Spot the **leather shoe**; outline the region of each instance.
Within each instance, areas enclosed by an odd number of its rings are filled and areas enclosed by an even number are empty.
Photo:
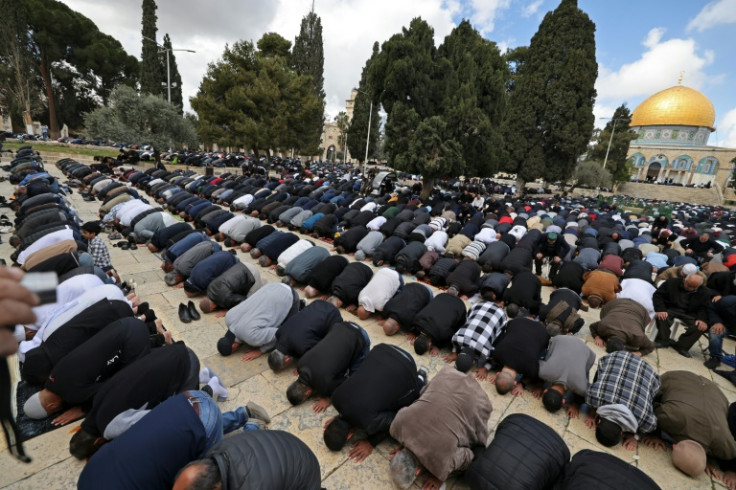
[[[682,348],[678,347],[675,347],[675,350],[681,355],[686,358],[690,358],[692,357],[690,353],[689,354],[689,349]]]
[[[180,321],[184,323],[190,323],[192,319],[189,313],[187,306],[182,303],[180,303],[178,313]]]
[[[191,320],[198,320],[202,317],[201,316],[197,310],[195,305],[194,305],[193,301],[189,300],[187,307],[187,311]]]

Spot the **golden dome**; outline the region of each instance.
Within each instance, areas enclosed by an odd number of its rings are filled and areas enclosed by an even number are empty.
[[[677,85],[659,92],[651,96],[644,101],[633,111],[630,126],[675,125],[703,127],[714,129],[715,115],[715,110],[713,105],[707,97],[697,90],[681,85]]]

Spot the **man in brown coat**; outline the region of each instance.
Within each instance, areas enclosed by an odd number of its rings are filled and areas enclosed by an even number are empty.
[[[595,340],[596,345],[602,347],[614,339],[622,341],[627,351],[637,351],[644,355],[651,353],[655,348],[654,344],[645,333],[645,329],[650,322],[649,314],[644,307],[634,300],[618,298],[605,304],[600,313],[600,321],[590,324],[590,331]],[[616,350],[612,348],[609,352]]]
[[[603,269],[597,269],[585,273],[583,277],[584,283],[581,292],[582,296],[586,298],[591,307],[596,308],[616,298],[616,293],[622,290],[617,276],[613,273]]]
[[[438,487],[454,472],[466,470],[474,459],[473,447],[484,447],[489,436],[487,427],[492,409],[490,400],[474,377],[460,372],[450,367],[445,367],[430,381],[421,397],[409,406],[400,410],[391,424],[390,433],[403,447],[392,458],[390,468],[393,481],[400,488],[408,488],[424,468],[431,474],[428,481],[435,479]]]
[[[717,385],[712,381],[689,371],[670,371],[661,375],[661,388],[655,400],[654,412],[657,419],[657,430],[665,433],[673,440],[677,442],[688,440],[697,442],[707,455],[725,461],[733,460],[736,456],[736,444],[728,423],[729,402]],[[658,436],[645,436],[644,443],[651,447],[665,447],[663,442]]]

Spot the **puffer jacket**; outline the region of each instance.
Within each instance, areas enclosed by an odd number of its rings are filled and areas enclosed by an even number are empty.
[[[284,431],[270,430],[268,431],[248,431],[223,440],[208,451],[207,456],[213,459],[220,472],[223,490],[249,489],[256,488],[263,490],[320,489],[321,483],[319,462],[309,447],[295,436]]]
[[[605,490],[611,490],[623,488],[628,488],[640,490],[659,490],[660,488],[652,479],[639,469],[612,455],[601,452],[585,449],[578,452],[565,467],[561,477],[554,490],[580,490],[593,488]]]
[[[496,490],[546,489],[551,487],[563,472],[565,466],[570,459],[570,452],[564,441],[553,429],[536,419],[525,414],[512,414],[505,418],[497,427],[494,439],[486,449],[478,454],[466,473],[466,480],[471,489]]]

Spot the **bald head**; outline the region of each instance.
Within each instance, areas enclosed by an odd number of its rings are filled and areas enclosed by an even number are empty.
[[[698,289],[703,283],[702,277],[697,274],[689,274],[684,278],[683,284],[686,290],[690,291],[694,291]]]

